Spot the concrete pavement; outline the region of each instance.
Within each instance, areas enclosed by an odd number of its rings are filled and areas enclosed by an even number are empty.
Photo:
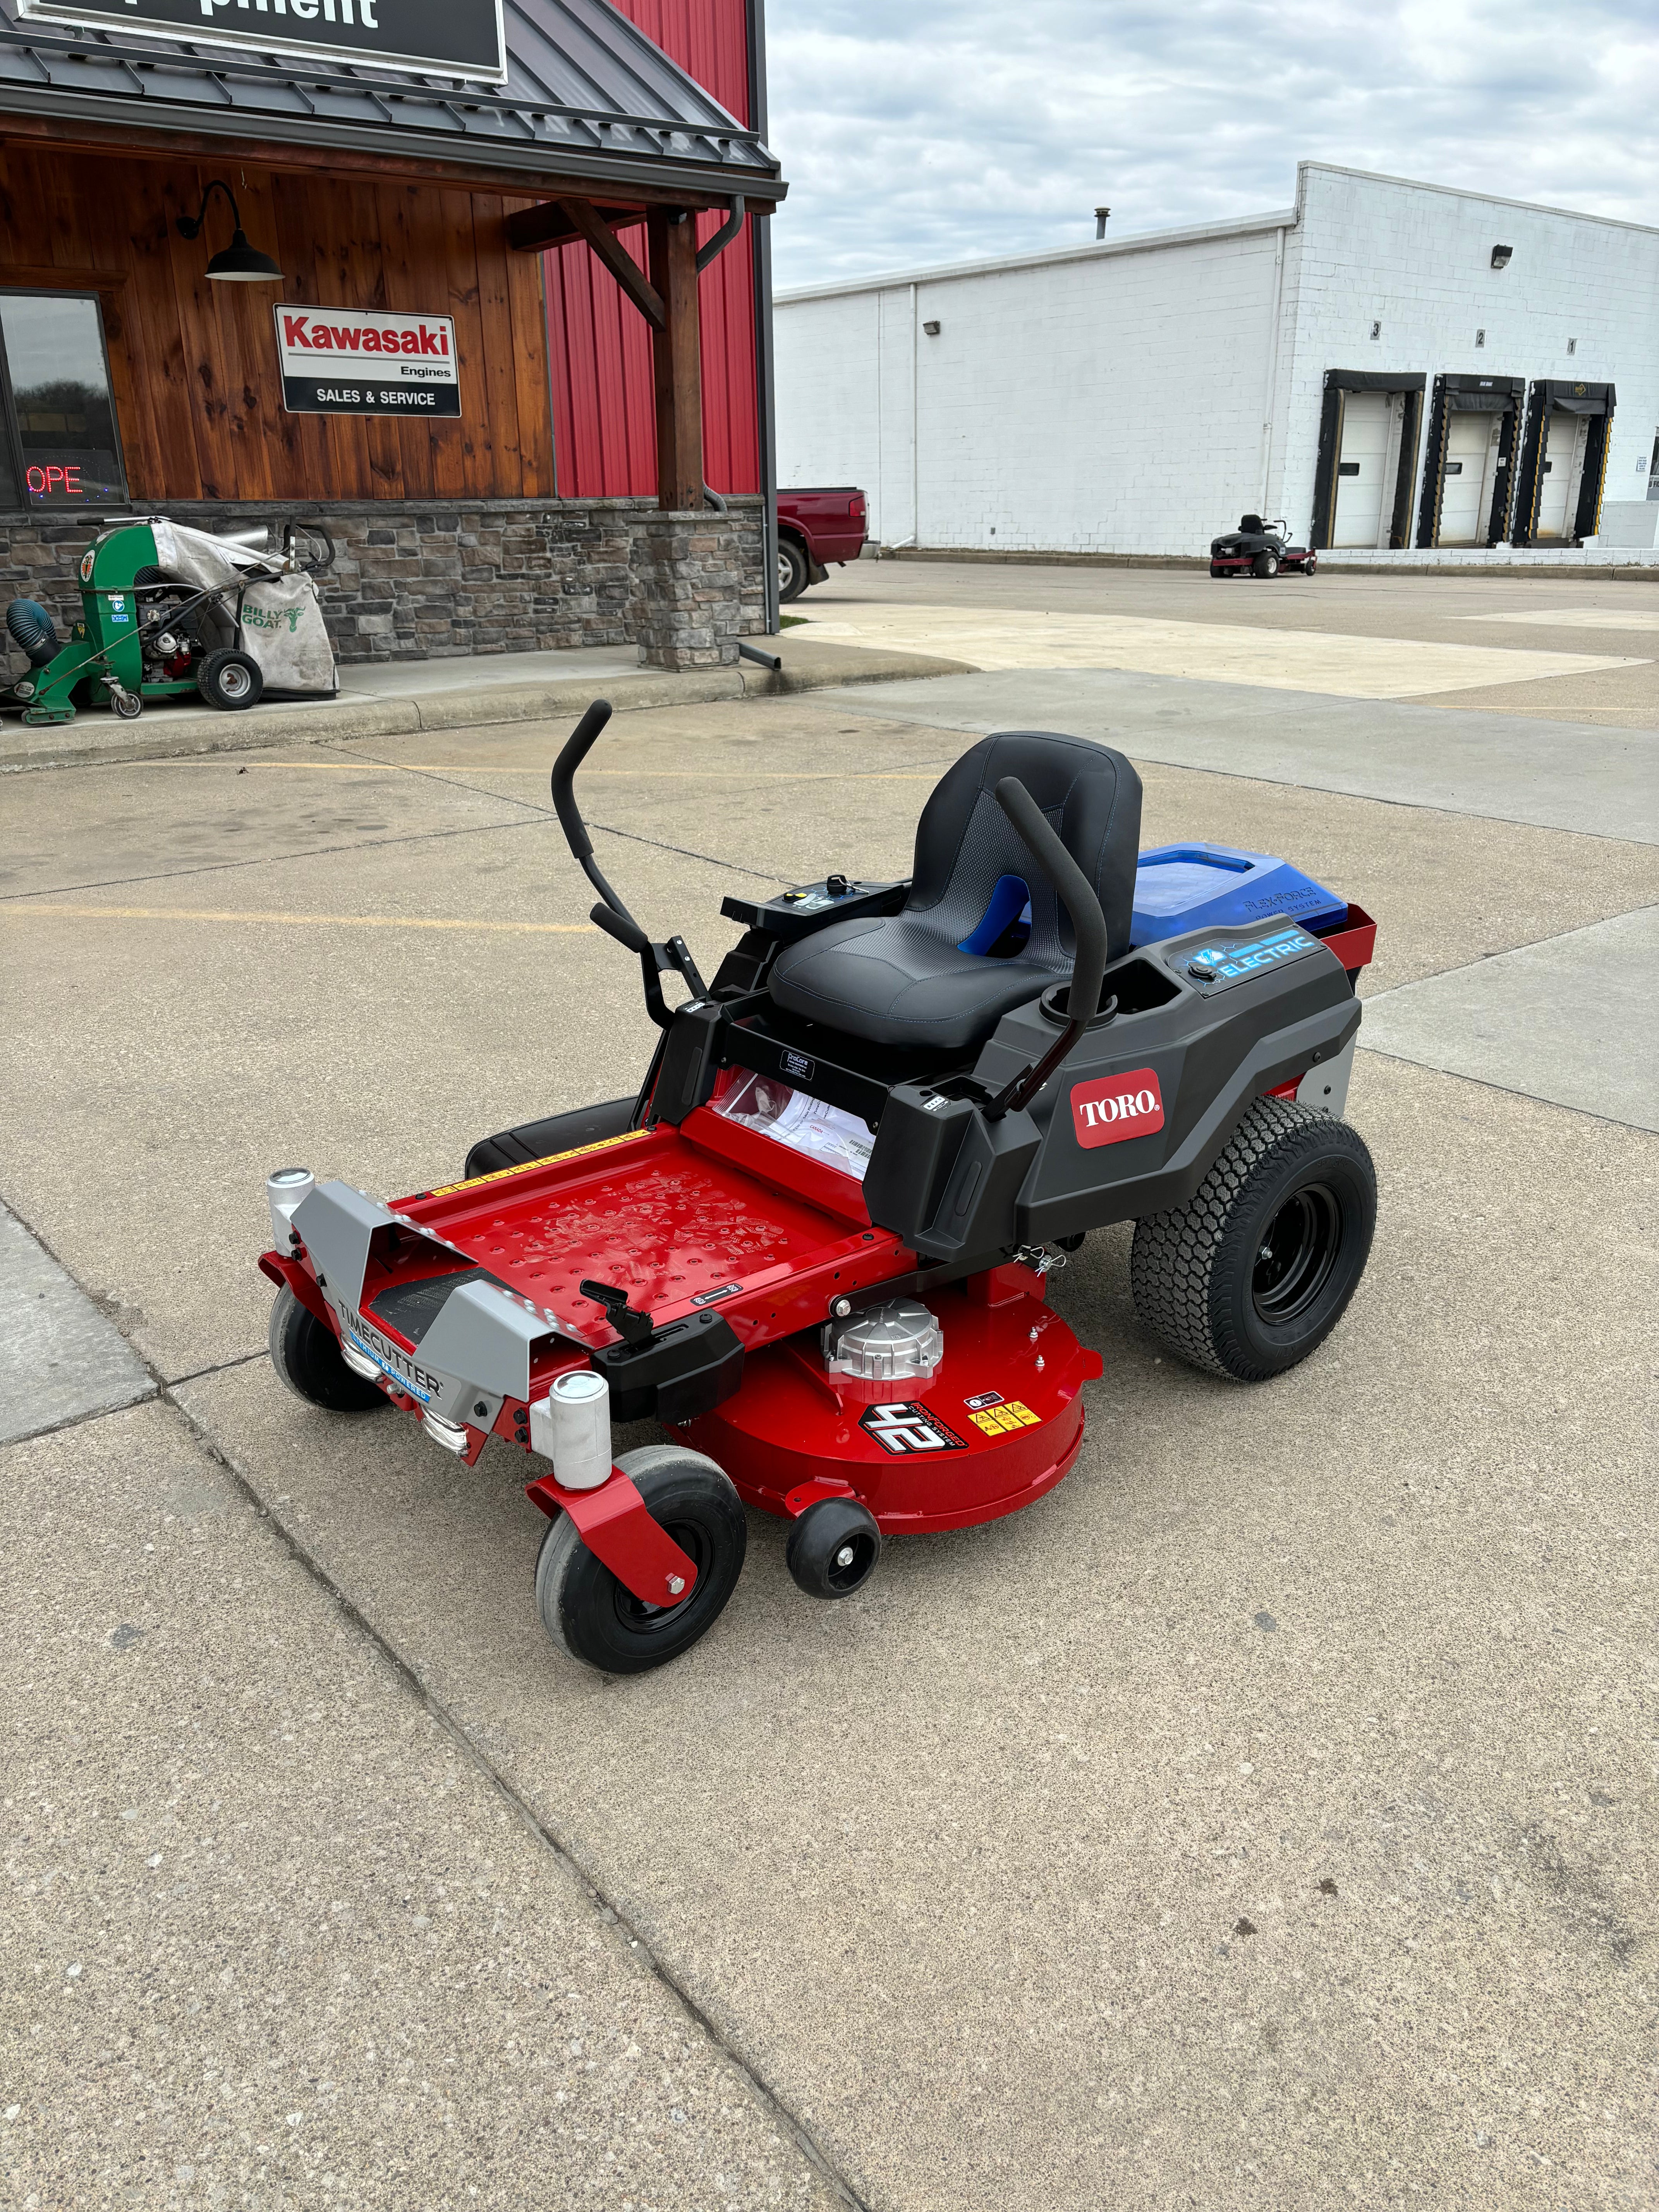
[[[154,1392],[154,1382],[112,1321],[94,1306],[66,1273],[3,1206],[0,1206],[0,1342],[5,1349],[9,1384],[0,1408],[0,1443],[37,1434],[141,1400]]]
[[[1143,760],[1559,829],[1659,842],[1659,739],[1654,728],[1616,728],[1468,708],[1449,725],[1443,708],[1415,702],[1376,702],[1118,671],[1062,669],[968,674],[921,684],[896,684],[871,696],[836,695],[846,712],[975,732],[1012,727],[1055,727],[1114,744]]]
[[[719,2206],[828,2212],[840,2199],[775,2108],[660,1977],[640,1940],[477,1760],[171,1405],[141,1408],[0,1452],[0,1512],[10,1594],[0,1666],[5,1731],[6,1932],[0,1950],[0,2191],[17,2212],[110,2206],[632,2205],[640,2212]]]
[[[1651,624],[1659,568],[1632,584],[1605,573],[1577,578],[1432,574],[1379,575],[1323,569],[1312,580],[1218,582],[1202,572],[902,562],[864,562],[840,571],[795,605],[811,622],[844,625],[847,636],[866,623],[896,638],[902,614],[917,636],[934,610],[946,611],[955,635],[977,629],[988,652],[1000,641],[1018,642],[1036,618],[1057,623],[1056,636],[1073,646],[1051,665],[1113,665],[1178,675],[1275,682],[1272,641],[1290,635],[1289,689],[1419,699],[1427,703],[1652,730],[1659,722],[1659,665]],[[1088,638],[1118,636],[1139,623],[1185,635],[1150,640],[1161,657],[1128,650],[1091,653]],[[1453,653],[1455,690],[1436,689],[1431,674],[1443,647]],[[1579,673],[1549,676],[1540,655],[1580,656]],[[1463,661],[1470,647],[1514,657],[1507,661]],[[1468,689],[1462,679],[1485,669],[1485,684]],[[1603,660],[1601,670],[1583,670],[1583,656]],[[981,666],[1004,665],[968,653]]]
[[[785,695],[825,687],[952,672],[969,664],[892,648],[863,647],[800,633],[793,627],[781,636],[753,641],[779,667],[743,659],[730,667],[668,672],[643,668],[633,648],[588,648],[342,665],[337,695],[326,698],[273,698],[235,713],[213,712],[197,702],[149,706],[137,720],[125,723],[103,710],[86,709],[68,724],[30,727],[16,714],[0,719],[0,775],[61,767],[183,757],[324,739],[370,738],[579,715],[596,695],[630,709]]]
[[[264,1358],[263,1173],[295,1158],[391,1194],[422,1186],[487,1128],[628,1088],[649,1041],[629,961],[586,927],[587,893],[559,847],[544,779],[562,727],[532,725],[19,778],[0,925],[11,981],[3,1195],[117,1322],[163,1397],[10,1449],[0,1502],[15,1577],[6,1696],[10,1932],[0,2046],[0,2170],[21,2203],[588,2203],[605,2208],[853,2203],[889,2212],[1433,2203],[1481,2212],[1646,2208],[1659,2167],[1652,2105],[1656,1560],[1647,1345],[1655,1143],[1607,1074],[1567,1107],[1527,1095],[1530,1051],[1586,1071],[1621,1003],[1597,994],[1655,897],[1655,854],[1626,827],[1641,757],[1604,725],[1550,732],[1586,769],[1517,819],[1503,779],[1518,736],[1461,713],[1311,697],[1272,779],[1235,751],[1188,765],[1158,754],[1156,704],[1112,733],[1143,765],[1146,843],[1190,835],[1286,851],[1382,921],[1350,1113],[1377,1156],[1383,1204],[1374,1261],[1348,1318],[1317,1358],[1264,1389],[1230,1389],[1159,1359],[1133,1324],[1123,1231],[1095,1236],[1054,1283],[1054,1304],[1107,1358],[1073,1475],[1012,1522],[892,1546],[866,1595],[814,1607],[788,1582],[779,1524],[756,1518],[744,1578],[716,1630],[676,1668],[631,1683],[590,1676],[547,1644],[529,1593],[539,1526],[510,1453],[464,1469],[395,1417],[313,1414],[279,1389]],[[884,690],[621,714],[584,775],[602,864],[653,930],[682,927],[706,966],[728,937],[719,896],[834,865],[897,872],[925,793],[967,738]],[[1357,716],[1379,790],[1322,788]],[[1037,722],[1088,707],[1089,672],[1060,672]],[[1515,1069],[1469,1065],[1481,1026],[1525,1048]],[[1197,732],[1205,690],[1147,684]],[[1408,1055],[1384,1024],[1411,1018],[1427,1043]]]

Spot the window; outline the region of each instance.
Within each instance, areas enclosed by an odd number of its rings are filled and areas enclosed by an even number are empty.
[[[0,500],[10,507],[61,509],[125,502],[128,495],[119,452],[100,308],[95,296],[47,292],[0,292],[0,399],[3,399],[5,420],[0,441]]]

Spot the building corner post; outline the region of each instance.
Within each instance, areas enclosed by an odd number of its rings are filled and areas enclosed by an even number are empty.
[[[704,507],[700,344],[696,220],[688,210],[653,207],[647,216],[650,280],[665,310],[664,328],[652,331],[659,507],[666,512],[690,512]]]

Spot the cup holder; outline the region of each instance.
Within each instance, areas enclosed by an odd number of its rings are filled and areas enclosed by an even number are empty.
[[[1058,1027],[1067,1026],[1072,1018],[1067,1009],[1070,986],[1066,982],[1052,986],[1043,993],[1039,1002],[1041,1013],[1049,1022]],[[1115,994],[1105,999],[1085,1026],[1091,1030],[1107,1025],[1115,1019],[1118,1011],[1118,999]]]

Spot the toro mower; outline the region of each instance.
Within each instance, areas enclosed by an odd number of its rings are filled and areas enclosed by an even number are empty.
[[[1210,575],[1213,578],[1248,575],[1268,580],[1279,574],[1310,576],[1316,571],[1317,554],[1309,548],[1291,546],[1288,542],[1288,525],[1281,519],[1268,525],[1259,514],[1247,514],[1241,517],[1238,530],[1213,539],[1210,550]]]
[[[267,1184],[276,1242],[259,1263],[278,1290],[269,1339],[278,1374],[308,1402],[344,1414],[394,1405],[470,1466],[492,1437],[528,1456],[528,1496],[549,1519],[534,1583],[542,1622],[564,1650],[607,1672],[639,1673],[685,1651],[720,1615],[743,1565],[746,1504],[787,1521],[787,1568],[810,1595],[842,1599],[866,1583],[888,1537],[957,1529],[1018,1511],[1059,1483],[1079,1452],[1085,1386],[1103,1365],[1047,1302],[1048,1276],[1095,1228],[1133,1219],[1131,1279],[1139,1319],[1158,1342],[1213,1376],[1259,1382],[1309,1356],[1338,1322],[1365,1266],[1375,1219],[1376,1180],[1364,1142],[1340,1118],[1361,1013],[1353,986],[1375,944],[1371,918],[1279,860],[1200,842],[1137,854],[1141,786],[1128,760],[1103,745],[1047,732],[988,736],[950,768],[923,808],[909,878],[875,882],[839,874],[720,910],[743,931],[708,984],[682,937],[651,941],[597,866],[574,780],[611,714],[597,701],[562,750],[551,777],[557,818],[598,897],[592,920],[636,959],[658,1042],[636,1095],[524,1125],[475,1144],[462,1177],[390,1202],[290,1168]],[[612,1420],[661,1422],[671,1439],[613,1456]]]

